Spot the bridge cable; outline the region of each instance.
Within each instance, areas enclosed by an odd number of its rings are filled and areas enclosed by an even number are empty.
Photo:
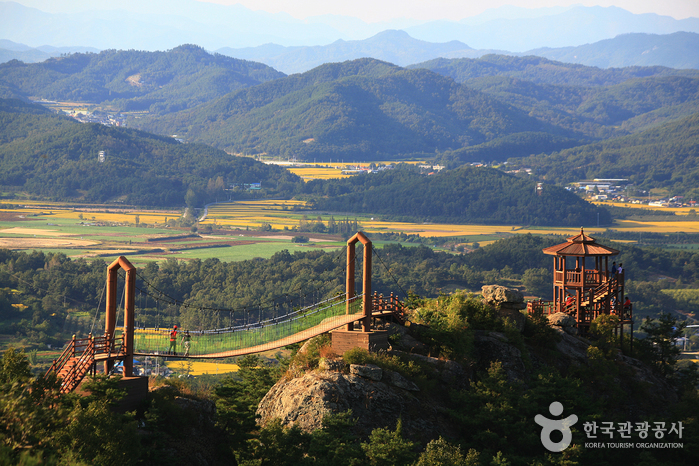
[[[224,311],[233,312],[240,312],[242,308],[218,308],[194,305],[170,296],[165,293],[156,287],[148,280],[137,272],[136,276],[142,280],[148,287],[156,291],[159,295],[158,297],[136,286],[139,291],[157,300],[159,299],[169,304],[195,310],[218,312]],[[258,309],[260,309],[266,304],[273,303],[282,296],[280,295],[265,301],[258,302]],[[299,289],[303,284],[299,283],[296,287],[289,292],[285,293],[288,302],[289,294]],[[314,291],[318,291],[323,287],[323,282],[320,282],[320,284]],[[328,271],[327,266],[323,269],[323,273]],[[243,312],[247,312],[247,305],[242,310]],[[342,249],[342,255],[345,252],[345,248]],[[338,255],[333,261],[337,260],[340,256]],[[343,270],[346,271],[346,264]],[[293,303],[293,298],[290,302]]]
[[[384,268],[388,274],[399,288],[406,298],[409,298],[409,296],[405,291],[391,272],[390,269],[385,263],[381,257],[378,253],[378,248],[374,250],[377,252],[376,256],[379,260]]]
[[[101,293],[98,305],[96,309],[96,313],[94,318],[92,324],[90,332],[92,334],[94,331],[95,324],[98,318],[99,318],[99,314],[102,300],[104,296],[107,286],[107,284],[108,280],[105,280],[105,284]]]

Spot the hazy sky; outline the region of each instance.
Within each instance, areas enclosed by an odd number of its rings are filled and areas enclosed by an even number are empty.
[[[486,2],[479,0],[353,0],[349,1],[325,0],[197,0],[228,5],[241,4],[252,10],[262,10],[270,12],[285,12],[298,19],[325,14],[337,14],[357,17],[368,22],[384,21],[396,18],[408,18],[429,20],[440,19],[458,20],[479,14],[488,9],[506,5],[512,5],[527,8],[566,6],[581,4],[585,6],[616,6],[637,14],[644,13],[653,13],[670,16],[679,19],[690,17],[699,17],[699,0],[490,0]]]
[[[252,10],[262,10],[274,13],[285,12],[298,19],[327,14],[347,15],[359,18],[367,22],[387,21],[392,19],[407,18],[425,21],[439,19],[458,20],[479,14],[488,9],[508,5],[530,8],[565,6],[580,4],[587,6],[616,6],[637,14],[644,13],[655,13],[681,19],[689,17],[699,17],[699,0],[491,0],[487,1],[479,0],[195,0],[197,1],[229,5],[240,4]],[[81,11],[93,9],[122,9],[125,2],[109,0],[12,0],[18,3],[52,13]],[[147,5],[152,0],[141,0],[140,5]]]

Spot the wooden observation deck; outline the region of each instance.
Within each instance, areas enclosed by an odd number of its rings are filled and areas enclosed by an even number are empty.
[[[623,338],[623,326],[629,324],[633,330],[632,305],[623,306],[624,292],[624,272],[618,273],[610,270],[609,258],[618,254],[618,250],[599,244],[581,228],[580,234],[571,237],[564,243],[543,249],[542,253],[554,256],[553,301],[535,301],[528,303],[528,312],[549,315],[561,312],[572,316],[576,321],[579,333],[583,335],[587,334],[591,322],[603,314],[615,315],[619,317],[619,329]]]

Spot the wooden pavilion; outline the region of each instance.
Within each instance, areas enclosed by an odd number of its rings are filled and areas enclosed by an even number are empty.
[[[553,293],[553,301],[537,301],[528,303],[528,312],[549,315],[561,312],[569,315],[576,320],[578,331],[581,335],[587,334],[591,322],[603,314],[617,315],[620,321],[618,329],[623,339],[623,328],[625,324],[630,324],[633,331],[632,314],[632,305],[623,306],[624,290],[624,272],[618,273],[610,269],[609,258],[618,254],[618,250],[599,244],[582,229],[579,234],[568,238],[566,242],[543,249],[542,253],[554,256]]]

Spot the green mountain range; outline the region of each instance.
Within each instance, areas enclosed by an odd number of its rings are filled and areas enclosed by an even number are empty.
[[[184,109],[208,101],[232,91],[284,76],[284,74],[262,64],[209,53],[195,45],[183,45],[165,52],[127,51],[108,50],[98,53],[78,53],[49,59],[41,63],[27,64],[14,60],[0,65],[0,97],[25,98],[35,97],[53,100],[87,102],[106,105],[118,110],[146,110],[158,114]]]
[[[605,178],[627,178],[638,189],[667,188],[671,194],[699,198],[699,113],[683,119],[628,136],[564,150],[547,155],[544,154],[523,159],[512,160],[513,166],[524,166],[532,168],[537,176],[552,182],[561,183],[584,179]]]
[[[521,110],[427,70],[408,70],[374,59],[361,59],[343,63],[323,65],[303,74],[293,75],[229,94],[209,104],[164,117],[142,119],[135,122],[141,128],[160,133],[177,133],[188,140],[208,143],[231,152],[262,153],[312,160],[382,160],[408,156],[425,157],[441,151],[479,144],[513,133],[536,132],[566,136],[571,133],[531,117]]]
[[[262,188],[256,195],[299,197],[314,201],[317,209],[346,213],[375,213],[388,218],[417,221],[479,222],[509,224],[531,224],[592,225],[599,221],[605,225],[611,220],[607,211],[591,205],[561,188],[550,186],[538,193],[533,180],[516,178],[496,170],[469,167],[428,176],[413,168],[404,165],[376,174],[358,175],[349,179],[303,182],[299,177],[275,165],[266,165],[246,157],[235,157],[212,147],[199,144],[183,144],[170,137],[159,136],[132,129],[77,122],[70,118],[54,114],[42,107],[17,100],[0,99],[0,124],[3,129],[0,142],[0,184],[5,190],[24,191],[44,198],[90,202],[117,202],[154,206],[198,206],[218,199],[250,197],[251,193],[241,190],[231,190],[230,185],[261,182]],[[103,161],[98,157],[100,150],[105,152]]]
[[[140,128],[163,134],[177,133],[188,140],[207,143],[235,153],[260,153],[309,161],[346,160],[385,160],[438,157],[456,164],[507,159],[557,151],[605,139],[621,137],[699,112],[699,77],[692,71],[673,73],[666,68],[632,69],[619,71],[599,70],[578,65],[567,66],[536,58],[491,57],[491,61],[473,66],[483,68],[463,84],[425,69],[406,69],[371,59],[324,65],[305,73],[290,76],[234,92],[208,104],[163,117],[153,117],[135,121]],[[501,76],[485,76],[496,64],[503,71]],[[569,79],[582,85],[561,85]]]
[[[676,163],[676,157],[688,158],[695,146],[691,132],[675,129],[674,123],[692,126],[692,116],[699,113],[699,76],[695,70],[674,70],[660,67],[612,69],[608,70],[561,63],[535,57],[488,56],[477,60],[439,60],[422,64],[436,71],[420,68],[408,69],[370,58],[323,65],[305,73],[285,76],[261,65],[209,54],[196,46],[182,46],[167,52],[106,51],[99,54],[75,54],[32,65],[11,62],[0,66],[0,86],[10,95],[94,101],[124,109],[150,109],[150,116],[129,120],[128,125],[163,135],[177,134],[187,141],[207,144],[231,153],[260,154],[311,161],[347,161],[431,159],[452,168],[472,162],[516,161],[516,165],[530,166],[553,182],[595,176],[632,179],[643,186],[663,184],[687,193],[692,189],[687,162]],[[576,170],[551,166],[553,160],[562,160],[572,153],[583,154],[600,162],[573,165]],[[10,163],[6,163],[4,185],[17,186],[32,182]],[[653,167],[634,162],[634,152],[655,154]],[[52,184],[39,177],[36,189],[45,194]],[[611,147],[624,158],[604,159]],[[38,150],[26,145],[19,155]],[[103,193],[92,197],[104,199],[117,194]]]
[[[0,171],[0,184],[7,189],[24,190],[32,194],[60,200],[78,199],[89,202],[119,201],[131,204],[158,206],[182,206],[189,190],[190,203],[204,203],[206,195],[226,197],[234,193],[222,191],[232,183],[262,183],[264,194],[274,194],[276,190],[302,183],[300,178],[276,166],[263,164],[248,158],[233,157],[209,146],[194,144],[182,144],[170,137],[158,136],[131,129],[79,123],[72,119],[48,112],[41,107],[14,100],[0,99]],[[100,162],[98,157],[99,151],[105,151],[104,161]]]

